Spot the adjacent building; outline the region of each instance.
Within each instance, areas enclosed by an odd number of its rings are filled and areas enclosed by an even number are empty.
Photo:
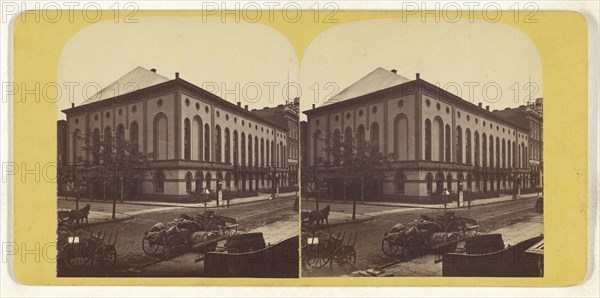
[[[145,173],[144,178],[133,185],[135,196],[172,198],[187,196],[192,191],[205,188],[215,191],[218,180],[222,182],[222,188],[229,192],[242,192],[263,190],[269,192],[277,186],[284,187],[289,185],[288,125],[271,121],[248,110],[248,105],[233,104],[183,79],[176,72],[174,80],[167,78],[157,73],[155,69],[149,70],[138,67],[81,104],[65,110],[67,139],[66,150],[67,162],[72,165],[83,164],[94,164],[94,157],[83,147],[90,142],[90,136],[111,137],[130,141],[144,153],[152,152],[157,156]]]
[[[378,151],[393,158],[383,170],[383,177],[371,180],[364,188],[365,198],[400,200],[428,198],[445,190],[456,192],[460,183],[464,191],[482,193],[513,192],[517,185],[528,187],[530,171],[530,126],[502,116],[489,110],[489,105],[473,104],[424,80],[417,74],[414,80],[398,75],[395,70],[389,71],[379,67],[319,106],[303,112],[307,115],[307,166],[316,167],[322,179],[326,181],[331,198],[361,194],[360,184],[344,180],[335,166],[331,166],[331,158],[325,149],[328,136],[336,136],[342,139],[351,136],[361,142],[367,142]]]

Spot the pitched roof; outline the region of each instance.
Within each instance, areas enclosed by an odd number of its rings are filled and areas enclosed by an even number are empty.
[[[340,102],[363,95],[371,93],[404,83],[409,82],[409,79],[380,67],[379,67],[359,80],[349,86],[322,104],[324,106]]]
[[[80,105],[84,105],[97,102],[117,96],[129,93],[171,80],[155,72],[139,66],[134,69],[117,80],[104,88],[86,100]]]

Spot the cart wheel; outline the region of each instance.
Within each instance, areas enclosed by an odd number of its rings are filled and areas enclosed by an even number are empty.
[[[394,256],[398,252],[399,246],[391,243],[387,240],[384,238],[382,241],[381,245],[383,253],[388,256]]]
[[[457,232],[462,235],[466,235],[466,227],[464,223],[453,221],[447,226],[446,231],[447,232]]]
[[[159,253],[159,249],[161,248],[161,245],[144,237],[142,241],[142,248],[144,252],[148,255],[153,256]]]
[[[85,265],[90,261],[89,254],[87,250],[87,247],[83,245],[70,244],[66,247],[67,251],[67,263],[70,268],[79,268]]]
[[[96,264],[100,266],[100,267],[104,267],[115,264],[117,259],[117,252],[114,246],[106,245],[102,245],[97,248],[93,251],[92,265]]]
[[[236,226],[232,228],[226,228],[225,232],[225,236],[230,237],[234,236],[238,233],[237,226]]]
[[[309,246],[306,250],[306,255],[307,257],[306,261],[306,265],[311,268],[318,269],[323,267],[327,264],[329,260],[323,256],[326,252],[323,248],[322,246],[318,248],[313,246]]]
[[[344,246],[338,248],[334,254],[335,261],[339,267],[345,271],[346,271],[354,269],[354,267],[356,260],[356,253],[353,247],[352,247],[348,245],[344,245]]]
[[[478,231],[477,230],[476,228],[471,228],[469,229],[465,229],[464,236],[468,237],[468,238],[476,236]]]

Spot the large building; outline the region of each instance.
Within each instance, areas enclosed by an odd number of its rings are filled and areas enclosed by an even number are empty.
[[[343,139],[349,135],[361,142],[367,142],[382,153],[394,157],[384,168],[382,177],[374,179],[364,189],[366,199],[425,199],[446,190],[455,193],[460,182],[465,191],[473,193],[486,193],[513,192],[518,183],[524,189],[529,173],[528,151],[530,128],[494,113],[480,103],[475,105],[420,78],[418,73],[414,81],[399,75],[394,71],[378,68],[319,106],[303,112],[307,115],[308,149],[308,166],[315,167],[328,186],[329,195],[334,198],[361,194],[360,184],[344,181],[335,166],[331,166],[331,157],[325,149],[328,139],[324,136],[338,136]]]
[[[295,99],[275,107],[265,107],[262,109],[253,109],[252,112],[264,119],[277,124],[282,127],[286,127],[288,134],[286,140],[287,165],[289,174],[288,177],[288,184],[293,187],[298,184],[298,172],[300,155],[299,136],[299,98],[295,98]]]
[[[217,188],[217,180],[221,180],[223,189],[229,192],[243,192],[263,190],[270,192],[275,186],[289,186],[287,149],[288,128],[249,111],[246,104],[243,108],[241,103],[233,104],[184,80],[176,72],[175,79],[169,79],[157,73],[155,69],[149,70],[138,67],[85,101],[80,105],[64,110],[68,135],[67,156],[69,164],[93,164],[93,157],[83,146],[89,136],[113,136],[130,141],[144,153],[153,152],[156,156],[142,179],[133,186],[135,195],[139,197],[183,197],[195,190],[207,188],[213,191]]]
[[[531,186],[542,187],[543,183],[543,98],[538,98],[516,108],[507,108],[493,111],[499,115],[523,126],[529,127],[529,150],[528,157],[529,155],[530,182]]]

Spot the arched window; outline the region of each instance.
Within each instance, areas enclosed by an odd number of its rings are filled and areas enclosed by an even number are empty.
[[[505,139],[502,139],[502,168],[506,168],[506,143]]]
[[[266,165],[264,164],[265,158],[265,145],[264,140],[262,137],[260,140],[260,163],[261,167],[264,167]]]
[[[447,124],[445,127],[445,143],[444,141],[445,162],[451,162],[451,130],[449,125]]]
[[[407,116],[402,113],[397,115],[394,121],[394,155],[396,158],[396,160],[409,160],[409,143],[408,139],[409,135],[408,120]]]
[[[197,160],[202,160],[204,159],[203,150],[203,138],[204,140],[203,131],[203,126],[201,118],[199,116],[195,116],[194,118],[193,125],[194,136],[195,140],[193,143],[193,150],[192,150],[194,158]]]
[[[321,143],[317,143],[321,141],[320,130],[319,132],[318,130],[318,137],[314,138],[314,145],[315,151],[313,151],[315,155],[315,162],[319,157],[321,153],[320,150],[322,150]],[[276,163],[276,150],[274,141],[271,141],[271,163],[273,166],[277,166]],[[316,162],[315,165],[317,164]]]
[[[462,145],[463,147],[462,138],[462,128],[459,126],[457,126],[456,133],[456,162],[459,163],[463,163],[463,154]]]
[[[100,130],[97,128],[95,128],[92,135],[92,161],[95,165],[96,164],[100,163],[101,141]]]
[[[246,165],[246,140],[245,133],[242,132],[241,135],[240,149],[241,155],[241,165]]]
[[[163,193],[164,191],[165,176],[164,172],[160,171],[156,171],[154,174],[153,180],[154,184],[154,192],[159,193]]]
[[[438,172],[436,175],[436,194],[440,194],[443,192],[444,186],[444,182],[445,178],[442,172]]]
[[[133,152],[139,152],[139,126],[137,122],[133,121],[130,125],[130,140]]]
[[[280,154],[281,161],[280,166],[282,167],[286,165],[286,160],[285,147],[282,142],[281,141],[279,147],[281,151]]]
[[[217,162],[221,162],[222,160],[222,140],[221,129],[219,125],[218,124],[215,128],[215,161]]]
[[[507,140],[507,167],[512,167],[511,158],[511,150],[512,152],[511,141],[509,140]]]
[[[481,165],[480,154],[480,144],[479,135],[477,131],[475,131],[474,136],[474,164],[477,165]]]
[[[396,193],[404,193],[405,191],[406,176],[405,175],[403,171],[397,171],[394,176],[394,180],[395,190]]]
[[[430,119],[426,119],[425,124],[425,160],[431,161],[432,159],[432,127]]]
[[[231,155],[230,146],[231,148],[230,139],[230,132],[229,128],[226,128],[225,131],[225,138],[224,142],[225,142],[224,146],[225,162],[225,163],[230,164],[231,162]]]
[[[487,144],[487,136],[484,132],[482,135],[482,147],[481,145],[482,151],[482,165],[483,167],[487,167],[487,149],[488,151]]]
[[[195,174],[195,191],[198,192],[202,190],[203,189],[202,182],[203,178],[203,174],[201,171],[197,171]]]
[[[501,165],[501,158],[500,160],[501,152],[500,150],[501,146],[499,137],[496,137],[496,141],[495,145],[496,149],[495,148],[496,156],[496,167],[500,167]]]
[[[259,153],[260,155],[259,148],[259,142],[258,137],[255,136],[254,141],[254,158],[255,166],[259,167]]]
[[[465,160],[467,164],[471,164],[472,162],[472,154],[471,150],[472,146],[471,141],[471,133],[470,129],[467,128],[465,138]]]
[[[191,123],[190,121],[187,117],[184,121],[184,159],[186,160],[190,160],[191,158]]]
[[[472,189],[472,175],[473,174],[469,173],[467,175],[467,190],[471,191]]]
[[[321,131],[316,131],[313,136],[313,155],[314,159],[313,161],[313,165],[318,165],[320,161],[320,156],[322,148],[321,145],[322,140],[321,139]],[[273,158],[275,158],[275,154],[273,154]],[[273,151],[274,149],[272,145]]]
[[[210,190],[211,190],[212,176],[210,172],[209,171],[206,175],[206,188]]]
[[[359,125],[357,128],[357,132],[356,136],[357,140],[357,146],[361,152],[364,148],[365,144],[365,128],[363,125]]]
[[[453,177],[451,173],[448,173],[446,178],[447,182],[447,189],[450,193],[452,191],[452,187]]]
[[[373,122],[371,125],[370,132],[370,140],[371,148],[373,152],[379,152],[379,127],[377,122]],[[337,129],[338,133],[339,135],[339,129],[338,131]]]
[[[491,167],[495,166],[494,155],[494,139],[492,135],[490,135],[489,138],[489,166]]]
[[[335,165],[339,165],[340,164],[341,156],[341,134],[339,129],[336,129],[333,134],[333,142],[332,147],[333,145],[333,151],[332,153],[333,157],[333,161]]]
[[[225,178],[225,184],[227,190],[231,189],[231,175],[230,173],[226,173]]]
[[[192,173],[188,171],[185,176],[186,190],[187,193],[191,193],[192,191],[192,182],[193,176],[192,178]]]
[[[270,166],[270,143],[268,139],[266,141],[266,155],[265,166]]]
[[[81,132],[78,128],[73,132],[72,137],[72,161],[74,164],[78,163],[81,157]]]
[[[249,166],[253,166],[253,147],[252,142],[253,140],[252,135],[249,134],[248,137],[248,164]]]
[[[204,150],[203,148],[204,154],[204,161],[211,161],[210,156],[210,142],[211,144],[210,138],[211,140],[210,128],[208,124],[205,124],[204,129]]]
[[[162,160],[166,160],[168,157],[168,127],[167,118],[164,113],[160,113],[155,116],[154,120],[153,131],[153,151],[157,159]]]
[[[113,142],[112,131],[111,127],[107,126],[104,131],[104,150],[103,148],[104,161],[108,161],[111,160],[113,151]]]
[[[116,146],[117,150],[116,150],[119,155],[123,155],[124,153],[125,147],[124,149],[125,143],[125,131],[124,126],[123,124],[119,124],[117,127],[116,134]]]
[[[427,191],[428,193],[432,193],[433,191],[433,177],[432,173],[427,173],[426,178]]]

